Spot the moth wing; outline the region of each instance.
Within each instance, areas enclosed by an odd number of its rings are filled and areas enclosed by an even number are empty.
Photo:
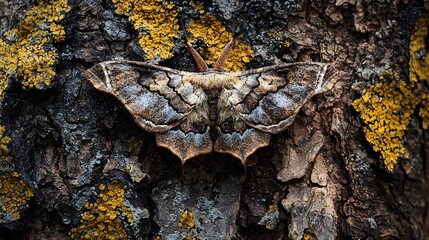
[[[180,128],[170,130],[164,133],[156,134],[157,145],[168,149],[174,154],[180,158],[183,164],[188,160],[199,155],[206,154],[211,152],[213,147],[209,127],[206,128],[206,131],[202,132],[185,132]]]
[[[302,106],[311,99],[314,95],[325,92],[332,89],[337,80],[336,75],[337,71],[328,64],[315,62],[310,63],[298,62],[245,71],[238,76],[244,83],[252,88],[248,93],[244,95],[234,105],[234,110],[238,112],[241,118],[247,125],[267,133],[275,134],[284,131],[293,121]]]
[[[232,81],[232,85],[221,92],[218,105],[219,115],[216,132],[216,140],[214,144],[214,151],[228,153],[240,159],[244,164],[247,158],[259,148],[269,145],[271,135],[282,131],[291,124],[302,106],[314,95],[330,90],[337,80],[334,76],[337,72],[329,64],[319,63],[291,63],[256,69],[238,73]]]
[[[170,149],[174,154],[180,158],[183,164],[188,160],[199,155],[209,153],[212,151],[213,147],[210,128],[210,122],[208,114],[208,102],[205,90],[199,84],[191,84],[198,77],[196,73],[183,72],[183,81],[172,81],[168,84],[182,96],[186,102],[190,103],[193,107],[193,109],[179,125],[172,129],[164,133],[156,135],[157,145]]]
[[[181,159],[183,163],[187,160],[198,155],[211,152],[212,144],[207,118],[201,110],[206,99],[204,91],[198,86],[193,85],[189,80],[189,73],[142,62],[128,61],[110,61],[100,63],[87,70],[84,75],[96,89],[109,93],[116,97],[129,111],[138,125],[147,131],[156,133],[157,144],[170,150]]]
[[[192,90],[179,94],[173,87],[169,86],[169,81],[182,82],[182,74],[178,71],[171,69],[149,64],[143,62],[125,61],[108,61],[97,64],[84,72],[84,77],[88,79],[95,88],[115,96],[129,111],[138,125],[147,131],[152,132],[164,132],[182,123],[194,105],[182,99],[188,98],[192,94]]]
[[[230,84],[229,84],[220,92],[217,105],[218,113],[215,134],[214,151],[222,153],[227,153],[239,158],[244,165],[246,163],[246,159],[258,149],[269,145],[271,134],[252,127],[246,124],[241,117],[240,112],[236,111],[235,107],[241,103],[257,84],[241,79],[236,74],[232,74],[229,79]]]
[[[254,128],[247,128],[243,131],[223,132],[220,126],[216,128],[217,136],[214,145],[214,151],[222,153],[228,153],[241,160],[242,164],[245,165],[247,158],[252,154],[258,149],[269,145],[271,134],[264,132]]]

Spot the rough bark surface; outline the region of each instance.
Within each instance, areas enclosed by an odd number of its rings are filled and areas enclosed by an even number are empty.
[[[418,15],[425,10],[423,1],[340,0],[292,1],[262,0],[240,1],[201,1],[203,8],[230,28],[234,28],[237,36],[255,49],[254,59],[245,66],[249,69],[279,62],[308,61],[330,62],[348,76],[340,81],[331,92],[317,96],[304,106],[294,122],[286,132],[273,136],[269,147],[258,150],[243,167],[239,160],[227,155],[218,154],[199,156],[182,166],[180,160],[169,151],[156,146],[154,135],[139,128],[125,108],[113,97],[95,90],[81,73],[96,63],[114,58],[120,58],[143,61],[141,52],[136,50],[137,32],[127,18],[115,14],[112,1],[84,0],[68,2],[72,8],[63,22],[66,32],[66,41],[56,44],[59,55],[54,82],[45,90],[23,90],[16,78],[10,85],[2,102],[2,123],[11,139],[9,149],[13,164],[23,180],[32,187],[35,195],[19,220],[0,223],[0,239],[68,239],[72,229],[81,225],[86,203],[93,203],[100,197],[101,185],[107,186],[117,179],[125,190],[123,202],[132,214],[132,224],[121,215],[120,221],[129,239],[179,239],[183,237],[194,239],[298,239],[314,234],[319,239],[429,239],[429,131],[422,128],[420,117],[416,113],[403,139],[411,156],[401,158],[397,167],[391,172],[386,169],[380,156],[365,139],[359,115],[351,105],[374,75],[380,75],[401,58],[408,59],[410,39]],[[16,27],[18,13],[33,3],[0,0],[0,31]],[[171,59],[159,61],[160,65],[183,70],[196,70],[194,63],[182,40],[178,36]],[[275,28],[290,40],[290,46],[279,47],[278,41],[268,33]],[[178,14],[186,24],[191,17],[184,11]],[[178,0],[177,6],[187,5]]]

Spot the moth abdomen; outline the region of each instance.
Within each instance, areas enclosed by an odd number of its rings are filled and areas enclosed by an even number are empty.
[[[218,117],[218,111],[217,106],[219,99],[219,91],[214,89],[206,91],[205,92],[207,96],[208,112],[208,116],[211,123],[210,125],[213,126],[216,121]]]

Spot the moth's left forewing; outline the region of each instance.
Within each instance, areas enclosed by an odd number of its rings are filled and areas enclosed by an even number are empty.
[[[168,85],[170,79],[178,79],[183,82],[183,74],[175,70],[142,62],[119,60],[117,61],[108,61],[97,64],[86,71],[84,75],[96,89],[106,92],[116,97],[130,113],[138,125],[149,132],[164,132],[173,128],[185,120],[187,115],[192,111],[193,105],[183,101],[184,97],[174,91],[176,90]]]
[[[157,144],[170,150],[184,162],[192,157],[213,151],[207,114],[207,99],[201,86],[195,83],[195,78],[198,74],[180,71],[144,62],[118,60],[116,61],[108,61],[97,64],[86,71],[84,75],[96,89],[106,92],[116,97],[130,113],[138,125],[147,131],[156,133]]]
[[[260,84],[247,95],[243,102],[235,107],[246,124],[262,131],[275,134],[285,130],[293,121],[302,106],[314,95],[328,91],[333,87],[337,79],[335,77],[336,70],[328,64],[322,63],[307,63],[299,62],[274,66],[243,72],[240,78],[244,81],[249,78],[256,78]]]

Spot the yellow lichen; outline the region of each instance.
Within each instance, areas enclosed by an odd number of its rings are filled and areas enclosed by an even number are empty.
[[[3,97],[4,91],[7,87],[11,78],[15,78],[21,81],[23,86],[30,88],[34,87],[39,88],[49,84],[52,79],[55,75],[53,68],[56,58],[56,51],[51,48],[51,50],[46,49],[48,44],[64,39],[65,33],[63,27],[56,23],[64,18],[64,14],[70,10],[66,0],[51,0],[49,1],[39,1],[37,5],[23,12],[17,27],[5,32],[3,39],[0,39],[0,102]],[[13,171],[14,167],[10,160],[7,147],[11,138],[3,136],[4,132],[4,127],[0,126],[0,194],[0,222],[7,222],[14,221],[20,218],[20,211],[28,206],[28,202],[34,194],[31,188],[20,178],[18,173]]]
[[[5,131],[4,126],[0,125],[0,174],[6,174],[4,173],[12,172],[14,168],[13,165],[10,160],[11,160],[9,153],[8,146],[11,140],[9,136],[4,136]]]
[[[422,98],[421,107],[419,113],[419,114],[422,119],[422,126],[425,130],[426,129],[429,127],[429,94],[425,93],[423,95],[422,93]]]
[[[134,27],[139,33],[139,45],[145,53],[147,59],[156,59],[154,58],[167,59],[173,56],[172,50],[174,45],[174,41],[178,34],[179,25],[177,23],[177,17],[178,13],[174,8],[173,2],[158,0],[112,0],[115,6],[115,13],[126,16],[132,22]],[[205,12],[201,4],[199,4],[190,0],[189,5],[194,8],[195,12],[202,15],[198,20],[192,19],[188,29],[191,34],[191,42],[195,42],[198,38],[202,38],[207,47],[203,53],[209,65],[213,65],[219,56],[223,48],[233,37],[232,33],[228,32],[223,24],[213,16],[209,15],[204,15]],[[253,49],[248,45],[235,40],[234,45],[225,66],[225,70],[238,71],[243,69],[245,64],[251,61]]]
[[[185,210],[182,214],[179,221],[179,231],[180,231],[182,235],[182,239],[190,240],[194,240],[199,239],[197,233],[194,219],[193,214],[191,211],[187,210]]]
[[[19,176],[18,172],[13,172],[11,173],[7,173],[0,175],[0,207],[1,205],[0,214],[0,223],[15,221],[21,218],[20,211],[27,207],[30,200],[34,195],[32,190]]]
[[[380,152],[384,160],[385,165],[389,171],[393,170],[397,162],[400,155],[407,155],[408,153],[403,145],[401,140],[405,133],[405,131],[411,120],[412,115],[417,105],[420,101],[418,97],[420,92],[420,86],[413,82],[408,83],[399,76],[401,70],[396,69],[387,71],[379,78],[380,82],[373,86],[363,90],[363,94],[361,98],[356,100],[353,104],[354,108],[359,112],[362,119],[367,126],[364,129],[366,138],[376,152]]]
[[[32,189],[22,180],[17,172],[10,170],[14,168],[13,167],[8,154],[8,145],[10,142],[10,138],[2,135],[6,132],[5,131],[4,127],[0,125],[0,195],[0,223],[15,221],[20,219],[20,211],[27,207],[28,207],[28,202],[34,195]]]
[[[304,234],[302,238],[300,239],[305,240],[318,240],[317,236],[313,230],[308,228],[307,227],[304,231]]]
[[[410,73],[410,80],[415,82],[419,81],[426,81],[429,85],[429,46],[426,46],[425,41],[428,37],[429,9],[421,13],[416,23],[414,32],[411,37],[410,46],[410,59],[409,63]],[[419,113],[422,118],[423,122],[423,128],[427,129],[429,125],[429,100],[428,93],[424,94],[423,92],[422,97],[422,106]]]
[[[8,147],[7,147],[10,142],[11,138],[7,136],[3,136],[5,132],[4,126],[1,126],[0,124],[0,165],[2,161],[9,161],[8,151]]]
[[[273,29],[269,31],[268,34],[270,37],[275,39],[281,45],[278,47],[286,47],[286,48],[290,47],[292,43],[290,38],[288,38],[284,31],[283,31],[280,29]]]
[[[3,97],[3,91],[7,88],[10,77],[16,77],[21,80],[24,87],[33,88],[31,87],[41,88],[49,84],[55,75],[53,67],[56,60],[56,50],[51,47],[50,50],[46,50],[47,44],[64,40],[65,36],[65,32],[63,26],[58,24],[64,17],[66,12],[70,10],[66,0],[51,0],[47,1],[39,1],[37,5],[28,10],[24,11],[23,16],[17,27],[8,31],[4,35],[4,40],[0,39],[0,97]]]
[[[410,69],[410,81],[426,80],[429,84],[429,51],[425,50],[428,46],[425,45],[425,40],[428,35],[429,11],[425,11],[427,12],[422,13],[418,19],[416,23],[415,30],[411,37],[410,48],[410,59],[409,63]]]
[[[123,204],[123,200],[125,192],[123,185],[118,181],[113,181],[108,186],[102,185],[99,186],[100,193],[99,194],[99,198],[93,203],[85,203],[86,212],[83,215],[80,226],[71,230],[69,234],[72,239],[127,239],[127,235],[120,218],[126,217],[128,222],[132,222],[133,220],[130,209]]]
[[[420,109],[419,114],[422,119],[422,127],[426,130],[429,126],[429,95],[424,87],[424,82],[429,83],[429,53],[425,44],[425,40],[428,36],[429,11],[426,9],[419,17],[416,23],[415,29],[411,37],[410,46],[409,75],[409,82],[399,76],[401,72],[398,67],[393,70],[388,71],[380,77],[381,81],[374,86],[364,89],[362,97],[354,102],[353,105],[358,112],[360,112],[360,116],[367,125],[364,129],[366,138],[376,152],[380,152],[382,156],[387,169],[391,171],[395,166],[400,155],[408,156],[408,152],[402,144],[402,139],[409,124],[412,116],[418,105],[420,105]]]
[[[203,39],[205,44],[207,45],[207,48],[199,48],[198,51],[203,55],[206,60],[207,64],[213,66],[215,62],[219,57],[221,52],[227,43],[233,38],[233,34],[227,31],[225,25],[216,19],[216,17],[209,15],[203,15],[198,19],[192,19],[189,27],[187,30],[191,33],[190,42],[194,42],[198,39]],[[237,40],[234,40],[234,45],[229,55],[225,65],[225,70],[232,71],[239,71],[243,69],[246,63],[250,62],[253,56],[254,51],[250,45],[241,42]]]
[[[195,2],[197,1],[191,0],[189,3],[189,4],[193,9],[196,12],[200,14],[204,14],[205,12],[203,6],[199,3]]]
[[[112,0],[115,5],[115,13],[122,15],[127,16],[129,20],[133,22],[134,27],[139,33],[139,44],[146,54],[146,58],[151,59],[159,58],[164,59],[170,58],[173,54],[172,49],[174,45],[174,38],[178,36],[179,25],[177,23],[177,11],[173,9],[173,2],[169,2],[161,0]]]

